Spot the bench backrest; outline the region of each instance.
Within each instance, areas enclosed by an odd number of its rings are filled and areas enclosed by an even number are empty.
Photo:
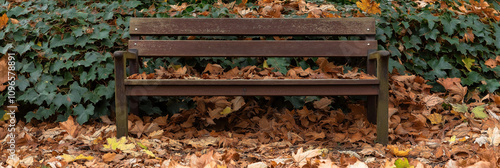
[[[375,18],[333,18],[311,19],[254,19],[234,18],[234,19],[222,18],[131,18],[130,23],[130,32],[131,38],[129,42],[129,49],[136,49],[139,56],[167,56],[190,57],[258,57],[262,56],[271,57],[322,57],[349,56],[366,57],[369,50],[373,50],[377,48],[377,42],[375,39]],[[244,40],[141,40],[139,36],[360,36],[362,40]]]

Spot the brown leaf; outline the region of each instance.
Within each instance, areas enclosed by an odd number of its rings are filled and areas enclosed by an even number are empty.
[[[234,111],[238,111],[244,104],[245,106],[245,101],[243,97],[242,96],[239,96],[235,97],[232,101],[231,99],[232,106],[232,110]]]
[[[110,162],[114,160],[116,155],[116,153],[107,153],[103,155],[102,158],[104,162]]]
[[[305,134],[306,136],[311,138],[312,140],[316,140],[325,138],[326,136],[324,132],[316,133],[318,132],[311,131],[313,132],[309,132]]]
[[[3,85],[3,83],[8,82],[8,64],[8,54],[7,54],[0,58],[0,72],[3,72],[0,75],[0,92],[5,90],[6,89],[8,85]],[[1,17],[0,19],[0,25],[1,23]],[[5,13],[4,16],[6,16]]]
[[[71,116],[69,116],[67,120],[64,122],[60,122],[59,124],[61,128],[67,131],[69,135],[70,135],[74,138],[76,138],[78,134],[80,129],[80,125],[73,120],[75,119]]]
[[[222,74],[223,70],[223,69],[220,65],[216,64],[209,64],[211,63],[207,64],[207,65],[204,71],[202,72],[204,73],[208,72],[213,75],[217,75]]]
[[[463,87],[460,83],[461,79],[459,78],[441,78],[436,81],[443,86],[446,90],[450,92],[450,93],[453,97],[452,98],[457,102],[462,102],[467,92],[467,87]]]
[[[0,30],[1,30],[7,25],[8,21],[9,18],[7,16],[5,12],[0,18]],[[4,70],[3,72],[5,72]]]
[[[331,100],[325,97],[323,98],[318,101],[313,102],[314,107],[317,109],[325,110],[325,111],[329,109],[329,105],[333,102]]]
[[[146,127],[144,126],[142,121],[138,120],[140,121],[136,121],[134,126],[130,131],[130,133],[135,134],[136,134],[139,139],[144,132]]]
[[[168,115],[166,116],[162,116],[154,119],[153,122],[159,125],[160,126],[165,126],[167,125]]]
[[[471,29],[469,27],[466,32],[465,34],[464,32],[464,37],[463,37],[466,42],[473,42],[475,37],[474,36],[474,35]]]
[[[489,59],[485,61],[485,65],[486,65],[491,68],[495,68],[498,64],[499,66],[500,60],[500,56],[496,56],[498,57],[495,59],[491,58],[493,59]]]
[[[438,113],[434,113],[426,117],[431,121],[431,124],[440,124],[444,122],[442,115]]]

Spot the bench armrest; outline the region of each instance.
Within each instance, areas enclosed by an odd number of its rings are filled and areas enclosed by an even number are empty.
[[[378,59],[382,57],[388,57],[390,54],[391,53],[385,50],[378,50],[380,51],[376,51],[369,54],[369,59]]]

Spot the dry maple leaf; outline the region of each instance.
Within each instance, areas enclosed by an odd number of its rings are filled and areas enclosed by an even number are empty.
[[[5,12],[0,18],[0,30],[2,30],[7,24],[9,19],[6,14]]]
[[[387,148],[393,155],[400,157],[405,157],[409,155],[409,153],[411,150],[410,148],[405,150],[400,150],[398,146],[394,145],[388,145]]]
[[[452,96],[453,99],[457,102],[463,102],[463,100],[467,92],[467,87],[463,87],[460,82],[462,80],[459,78],[441,78],[436,81],[440,84],[448,91],[449,91]]]
[[[64,122],[60,122],[59,124],[61,128],[67,131],[69,135],[70,135],[74,138],[76,138],[80,129],[81,126],[77,123],[75,122],[73,117],[71,116],[69,116],[67,120]]]
[[[321,149],[315,149],[304,152],[302,147],[296,152],[298,153],[292,153],[292,157],[294,160],[294,161],[298,163],[299,167],[302,167],[307,164],[307,159],[308,159],[321,155]]]
[[[139,139],[144,132],[146,128],[143,123],[143,122],[139,120],[140,121],[136,121],[134,126],[130,131],[130,133],[135,134],[136,134]]]
[[[6,89],[8,85],[3,85],[4,82],[5,84],[8,80],[8,73],[5,72],[8,72],[8,63],[7,65],[8,60],[8,56],[7,54],[0,58],[0,72],[3,72],[0,75],[0,92],[5,90]]]
[[[381,9],[379,7],[380,3],[376,3],[376,1],[368,0],[362,0],[357,2],[356,1],[356,5],[363,11],[369,14],[379,14],[381,13]]]

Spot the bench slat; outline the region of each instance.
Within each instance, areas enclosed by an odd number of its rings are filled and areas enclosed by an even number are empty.
[[[354,95],[377,95],[379,91],[377,85],[374,84],[370,85],[208,85],[171,85],[167,86],[163,85],[155,86],[152,85],[148,86],[140,86],[138,85],[126,86],[125,94],[128,96],[315,96]]]
[[[304,85],[308,86],[313,85],[379,85],[379,79],[198,79],[200,80],[192,79],[149,79],[145,80],[137,79],[125,79],[124,85],[136,85],[140,86],[151,85],[276,85],[280,86],[295,85]]]
[[[129,40],[129,49],[137,49],[139,56],[169,56],[192,57],[259,57],[263,56],[270,57],[320,57],[343,56],[351,56],[366,57],[368,49],[377,49],[377,41],[373,40],[349,41],[315,41],[311,40],[303,41],[275,41],[257,40],[223,41],[185,40]]]
[[[376,33],[375,26],[375,18],[360,17],[362,18],[323,18],[319,19],[301,18],[293,18],[263,19],[241,18],[131,18],[130,23],[130,35],[260,35],[348,35],[373,35]]]

